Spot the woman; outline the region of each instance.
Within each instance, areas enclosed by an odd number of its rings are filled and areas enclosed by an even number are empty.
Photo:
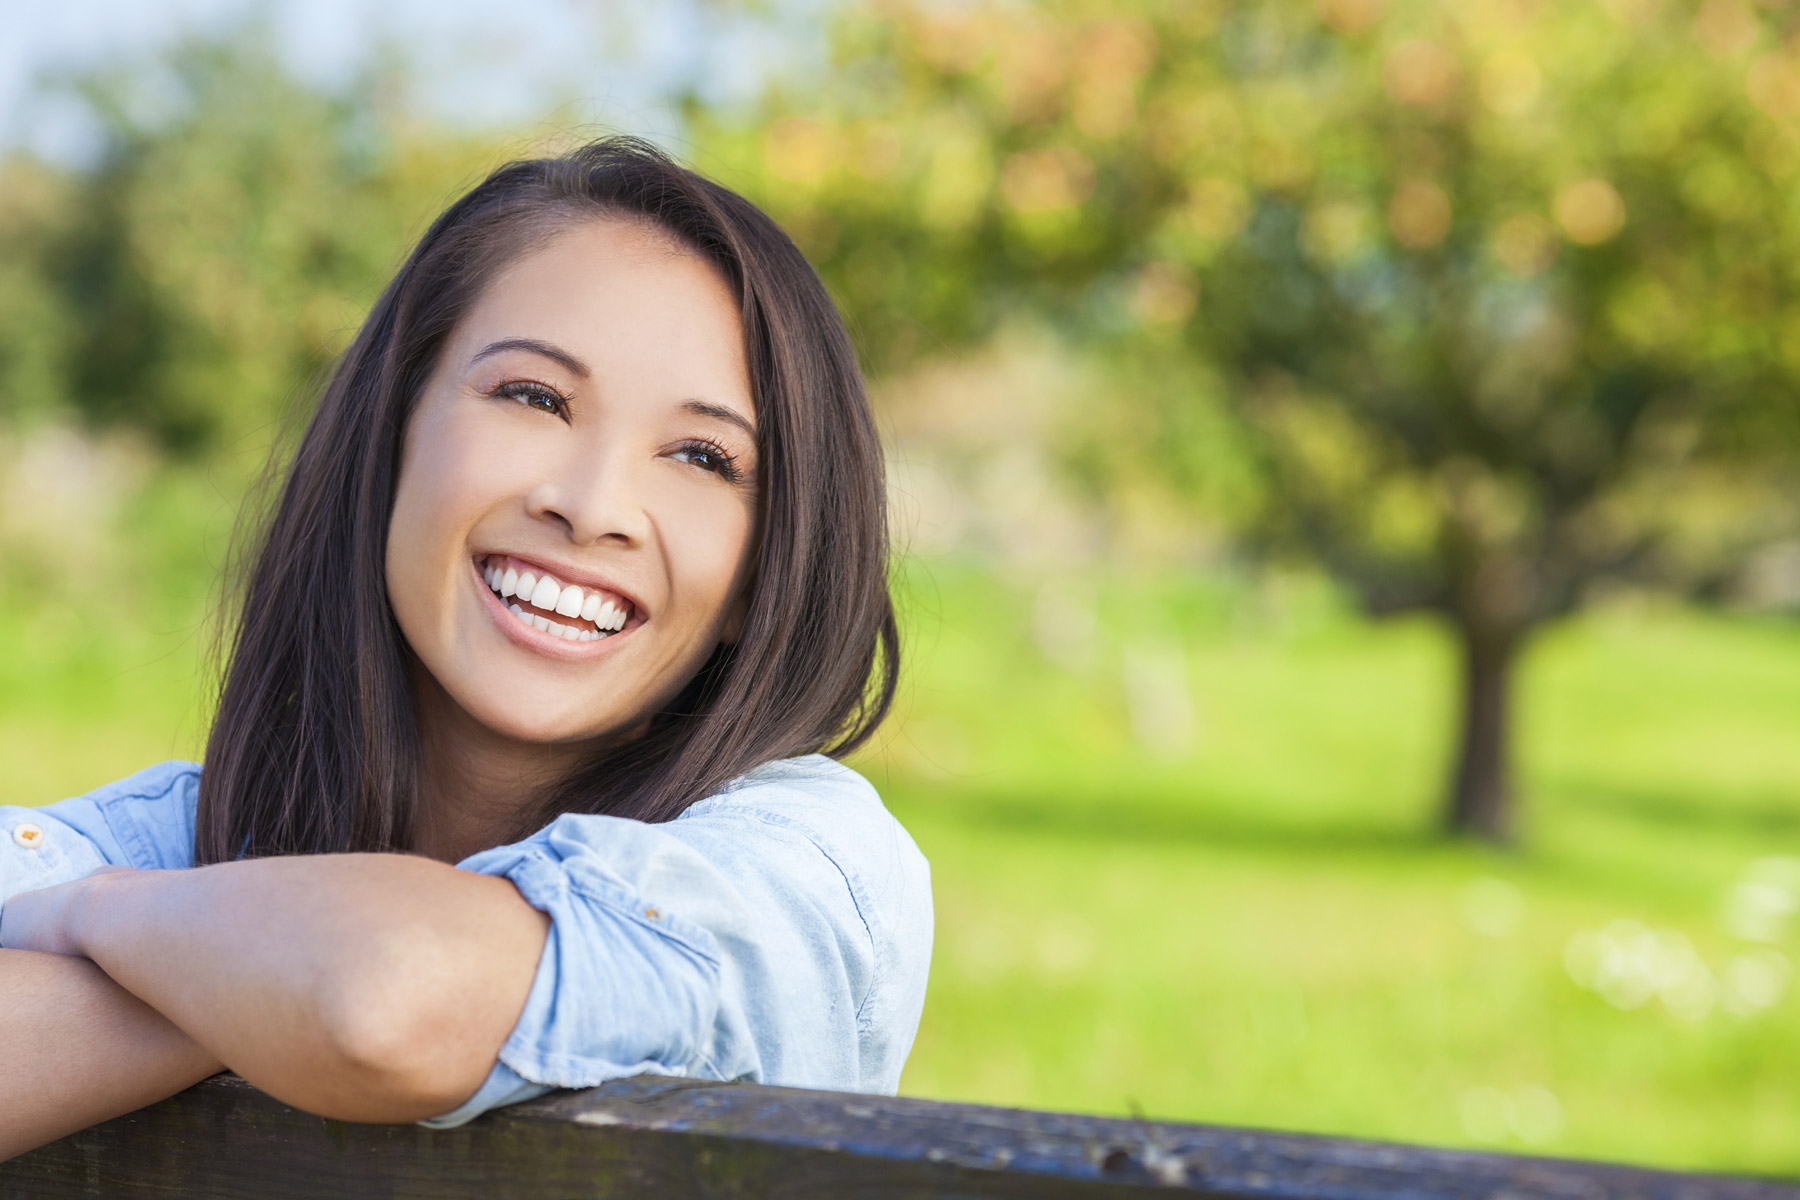
[[[307,428],[250,571],[205,765],[167,763],[88,795],[39,809],[0,809],[0,1157],[167,1096],[227,1066],[281,1101],[331,1118],[456,1125],[493,1106],[640,1071],[892,1092],[922,1008],[932,923],[926,862],[865,781],[833,760],[869,737],[894,695],[897,638],[888,594],[880,452],[852,348],[820,282],[791,242],[753,205],[632,140],[617,139],[499,170],[438,218],[372,310]]]

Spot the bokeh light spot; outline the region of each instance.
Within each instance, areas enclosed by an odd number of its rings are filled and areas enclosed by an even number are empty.
[[[1171,327],[1183,323],[1194,310],[1198,297],[1198,286],[1191,271],[1177,263],[1155,261],[1138,272],[1132,291],[1132,311],[1141,323],[1155,327]]]
[[[1385,67],[1385,78],[1388,92],[1394,99],[1403,103],[1422,106],[1439,105],[1449,98],[1455,86],[1457,75],[1456,62],[1450,51],[1438,43],[1427,40],[1414,40],[1400,44],[1388,56]]]
[[[1406,182],[1396,191],[1388,208],[1389,229],[1402,244],[1415,249],[1428,249],[1442,242],[1451,227],[1452,213],[1450,201],[1440,186],[1428,180],[1415,179]]]
[[[1566,236],[1572,241],[1582,245],[1594,245],[1607,241],[1619,232],[1625,223],[1626,213],[1622,200],[1612,185],[1603,179],[1589,178],[1570,184],[1558,193],[1555,203],[1555,215]]]
[[[1536,62],[1528,55],[1519,51],[1503,51],[1494,55],[1486,64],[1481,72],[1480,91],[1482,100],[1491,111],[1506,116],[1520,116],[1533,107],[1541,90],[1542,76]]]
[[[1384,0],[1320,0],[1319,7],[1320,16],[1328,26],[1342,34],[1356,34],[1366,31],[1379,19],[1385,6]]]
[[[1088,197],[1094,182],[1092,165],[1086,156],[1070,147],[1052,147],[1020,152],[1008,158],[1002,170],[1002,190],[1012,208],[1023,213],[1054,211],[1075,207]]]

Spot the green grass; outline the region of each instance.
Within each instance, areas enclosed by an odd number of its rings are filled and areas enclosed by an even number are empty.
[[[1207,583],[1121,582],[1099,598],[1101,636],[1084,662],[1053,666],[1034,633],[1033,590],[942,567],[913,574],[934,631],[919,637],[903,716],[867,767],[933,862],[939,921],[931,996],[903,1089],[915,1095],[1627,1160],[1684,1167],[1800,1174],[1800,1008],[1791,982],[1773,1007],[1743,1014],[1650,1002],[1624,1010],[1574,982],[1563,960],[1571,939],[1624,918],[1683,935],[1719,981],[1759,948],[1726,928],[1723,902],[1753,861],[1800,851],[1800,630],[1790,624],[1667,610],[1599,615],[1550,632],[1532,649],[1520,683],[1525,845],[1510,854],[1445,843],[1433,834],[1454,686],[1449,640],[1430,621],[1361,624],[1304,595],[1280,605]],[[1123,677],[1133,641],[1184,663],[1196,734],[1188,753],[1162,760],[1133,742]],[[1800,951],[1791,922],[1778,953]]]
[[[861,762],[932,860],[939,925],[929,1001],[902,1090],[921,1096],[1618,1159],[1691,1168],[1800,1174],[1800,978],[1760,1011],[1675,1010],[1663,999],[1624,1009],[1573,981],[1564,957],[1572,939],[1624,918],[1683,935],[1717,981],[1800,956],[1795,923],[1762,947],[1732,932],[1724,904],[1755,861],[1800,853],[1800,627],[1671,609],[1606,612],[1549,632],[1531,649],[1520,684],[1524,846],[1505,854],[1440,841],[1433,831],[1454,687],[1447,639],[1431,622],[1360,623],[1315,585],[1176,577],[1114,578],[1087,598],[948,564],[907,572],[908,681],[898,717]],[[0,628],[0,747],[11,764],[8,800],[35,803],[84,790],[162,757],[196,754],[201,738],[202,616],[223,523],[211,492],[179,481],[159,483],[124,520],[120,559],[103,574],[131,603],[58,599],[9,578]]]

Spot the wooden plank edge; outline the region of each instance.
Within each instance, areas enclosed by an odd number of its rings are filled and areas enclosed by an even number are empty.
[[[43,1196],[302,1196],[572,1196],[653,1198],[667,1196],[1102,1197],[1164,1193],[1221,1198],[1316,1200],[1462,1200],[1530,1197],[1613,1200],[1800,1200],[1796,1182],[1675,1172],[1610,1164],[1363,1142],[1316,1136],[962,1105],[912,1099],[642,1076],[499,1109],[456,1131],[329,1121],[287,1107],[227,1074],[172,1098],[0,1165],[0,1196],[30,1200]]]

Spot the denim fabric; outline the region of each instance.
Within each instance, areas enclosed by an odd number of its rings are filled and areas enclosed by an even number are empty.
[[[640,1072],[858,1091],[894,1092],[922,1009],[933,931],[928,865],[861,776],[826,757],[809,756],[766,764],[663,825],[595,815],[567,814],[522,842],[477,853],[458,867],[510,879],[527,901],[553,919],[524,1010],[483,1087],[462,1107],[421,1123],[435,1127],[457,1126],[484,1111],[562,1087],[582,1087]],[[88,795],[40,808],[0,807],[0,929],[10,895],[82,876],[108,863],[144,868],[190,866],[199,767],[168,762]]]

